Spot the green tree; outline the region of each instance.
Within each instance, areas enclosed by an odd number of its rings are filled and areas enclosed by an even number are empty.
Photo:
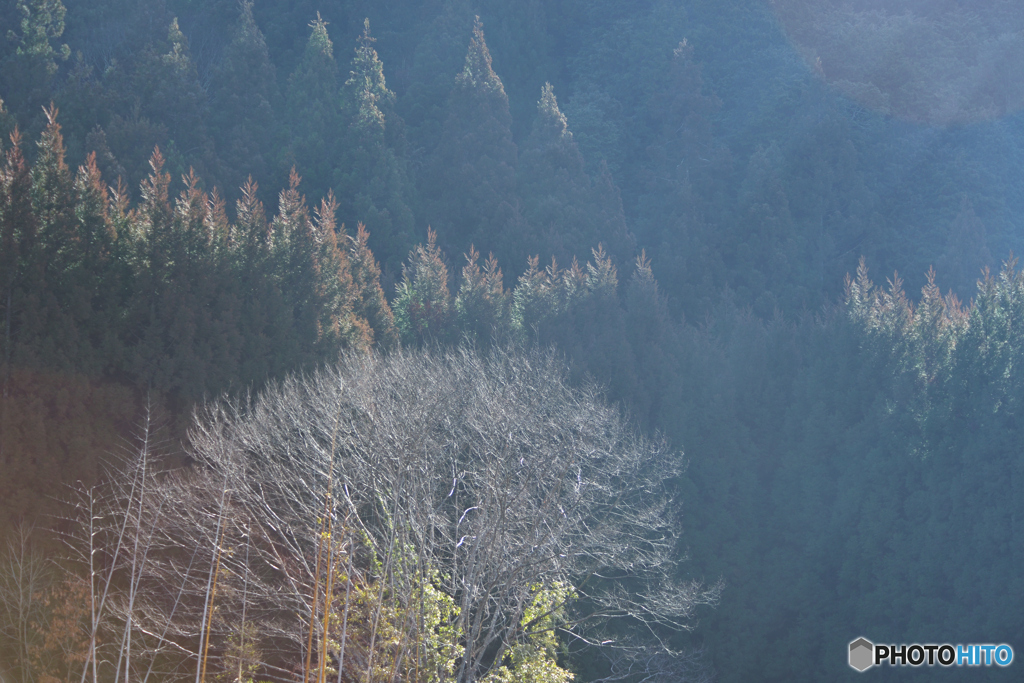
[[[31,171],[22,154],[20,134],[16,128],[10,138],[11,144],[4,154],[4,163],[0,177],[0,237],[2,244],[0,255],[0,275],[3,284],[4,332],[3,367],[4,396],[8,396],[8,387],[14,363],[22,364],[20,338],[22,329],[38,309],[40,290],[42,286],[42,260],[39,255],[39,230],[38,221],[32,205],[33,183]]]
[[[413,216],[407,200],[410,190],[404,155],[404,126],[394,107],[395,95],[386,85],[382,64],[374,48],[367,18],[352,61],[350,74],[342,89],[343,159],[335,173],[335,186],[343,198],[342,211],[367,227],[374,236],[377,253],[384,261],[396,268],[411,246],[413,222]]]
[[[721,180],[731,167],[729,150],[716,139],[714,123],[723,103],[704,83],[702,64],[695,57],[693,45],[684,39],[675,48],[668,63],[658,62],[661,69],[655,91],[650,95],[645,111],[647,124],[653,135],[644,149],[643,162],[638,174],[640,185],[637,207],[638,219],[636,229],[639,241],[650,246],[655,263],[668,290],[685,296],[684,307],[690,311],[705,309],[725,285],[722,253],[732,246],[733,239],[723,245],[722,235],[714,226],[720,221],[736,221],[727,211],[733,200],[725,193],[729,186]],[[745,264],[733,270],[743,271],[757,266]],[[764,255],[755,248],[753,254]]]
[[[466,256],[467,264],[463,267],[460,287],[454,302],[455,320],[460,332],[476,342],[484,346],[505,340],[510,335],[510,293],[505,291],[503,284],[503,275],[496,258],[491,254],[481,268],[478,262],[480,255],[471,245],[469,252]]]
[[[970,199],[965,194],[961,199],[960,208],[949,229],[945,251],[936,264],[946,281],[963,299],[968,299],[977,289],[977,285],[983,278],[982,269],[992,266],[992,257],[987,244],[985,224],[977,215]]]
[[[374,341],[387,350],[396,346],[399,339],[393,314],[380,282],[381,271],[378,263],[368,245],[370,235],[363,224],[358,224],[356,236],[349,236],[349,258],[353,282],[357,295],[354,308],[357,315],[368,322],[374,333]]]
[[[632,237],[629,233],[617,190],[609,181],[594,183],[586,171],[583,157],[569,128],[565,115],[560,110],[552,88],[549,82],[542,89],[533,128],[520,156],[517,185],[523,200],[523,213],[530,230],[518,246],[528,253],[549,253],[566,264],[574,258],[585,258],[593,244],[600,242],[609,245],[609,251],[623,264],[633,258]]]
[[[0,63],[0,88],[7,94],[9,102],[16,102],[20,113],[28,117],[38,117],[38,108],[46,102],[50,95],[48,88],[59,67],[70,55],[69,45],[55,43],[64,34],[66,10],[61,0],[17,0],[12,20],[3,37],[16,45],[15,51]]]
[[[274,107],[278,104],[276,69],[271,61],[265,38],[253,15],[253,1],[247,0],[239,3],[239,17],[232,31],[231,41],[225,49],[223,58],[212,76],[210,88],[211,96],[210,128],[217,132],[218,155],[224,165],[219,175],[228,188],[240,187],[247,173],[263,183],[269,181],[280,143],[277,137],[280,133]]]
[[[395,321],[402,342],[406,344],[418,344],[447,341],[451,333],[451,303],[448,285],[448,272],[441,250],[437,245],[437,232],[428,228],[427,245],[418,245],[410,252],[407,264],[403,265],[403,280],[398,288],[393,306]]]
[[[333,162],[338,152],[337,138],[340,125],[338,68],[333,53],[333,44],[328,34],[326,21],[318,13],[316,19],[309,24],[312,29],[301,60],[288,81],[286,107],[290,139],[289,162],[303,171],[313,196],[326,197],[333,175]]]
[[[272,374],[274,349],[279,335],[284,333],[286,325],[283,321],[285,304],[280,288],[273,277],[273,263],[271,255],[272,238],[264,207],[259,198],[259,187],[250,177],[242,188],[241,196],[236,203],[236,221],[231,234],[231,260],[233,281],[238,283],[239,357],[239,381],[247,386],[263,384]]]
[[[449,100],[443,134],[434,161],[434,172],[424,178],[423,192],[428,198],[428,212],[434,225],[444,232],[446,242],[454,249],[471,242],[493,250],[501,260],[508,262],[520,251],[514,247],[522,229],[516,186],[517,149],[512,137],[508,99],[501,81],[493,70],[491,57],[485,41],[482,24],[477,17],[463,69],[457,76]]]

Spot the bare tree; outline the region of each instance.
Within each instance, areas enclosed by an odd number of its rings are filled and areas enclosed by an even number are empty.
[[[20,524],[12,533],[0,558],[0,630],[14,650],[14,667],[21,683],[28,683],[35,678],[31,665],[31,652],[41,635],[35,630],[43,615],[43,602],[40,594],[52,583],[52,571],[44,555],[33,546],[31,528]]]
[[[670,501],[664,482],[678,473],[678,456],[639,436],[593,387],[572,390],[555,355],[496,350],[484,357],[466,348],[448,351],[343,356],[338,366],[287,380],[244,403],[220,402],[204,409],[190,438],[194,465],[177,473],[141,473],[148,483],[114,499],[112,519],[132,519],[132,567],[115,611],[126,641],[134,633],[132,656],[160,662],[162,674],[187,675],[202,683],[210,674],[244,681],[257,667],[263,676],[325,682],[330,674],[339,682],[481,680],[503,665],[513,650],[543,630],[618,648],[617,663],[632,653],[646,661],[669,650],[660,639],[667,629],[688,628],[695,606],[715,600],[716,590],[676,581],[677,540],[667,513]],[[602,630],[617,619],[632,626],[633,642],[621,635],[626,629]],[[559,603],[537,601],[543,591]],[[123,531],[117,537],[121,548],[129,538]]]

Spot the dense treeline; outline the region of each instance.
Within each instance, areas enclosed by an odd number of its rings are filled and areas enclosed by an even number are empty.
[[[857,71],[848,57],[880,17],[823,4],[854,28],[825,40],[809,34],[796,3],[780,3],[779,18],[758,2],[478,2],[192,2],[0,1],[0,23],[11,32],[1,46],[0,282],[3,317],[0,520],[42,519],[61,483],[98,481],[106,455],[137,421],[147,398],[181,440],[192,405],[225,392],[241,396],[275,378],[335,361],[341,352],[467,344],[482,348],[533,344],[558,348],[575,383],[594,377],[641,429],[660,432],[684,454],[685,473],[672,478],[686,576],[725,583],[720,605],[676,646],[702,647],[719,680],[840,680],[846,673],[845,644],[862,635],[879,642],[1009,642],[1020,650],[1021,474],[1018,455],[1023,277],[1012,262],[977,281],[980,269],[1021,246],[1018,95],[989,83],[975,106],[923,115],[926,90],[904,90],[886,100],[894,73]],[[958,84],[978,79],[985,62],[963,58],[949,34],[966,14],[936,19],[918,4],[884,24],[935,33]],[[870,284],[864,262],[878,272],[907,272],[909,297],[897,275],[885,289]],[[885,114],[975,123],[950,127],[920,126],[875,111],[872,97]],[[1018,48],[1012,36],[986,43],[990,55]],[[861,105],[842,98],[815,77],[834,80]],[[587,677],[598,675],[582,662],[563,662]]]
[[[449,254],[461,253],[471,241],[485,254],[494,251],[511,278],[526,270],[525,254],[553,254],[565,265],[601,241],[621,269],[632,261],[634,242],[649,253],[673,311],[700,319],[724,298],[753,308],[762,317],[813,309],[842,294],[842,278],[863,254],[884,273],[899,268],[919,288],[929,265],[939,266],[947,285],[969,299],[979,268],[1023,247],[1017,229],[1024,204],[1017,161],[1021,140],[1015,119],[946,128],[912,126],[889,114],[930,102],[922,93],[948,73],[957,107],[938,116],[976,121],[1014,112],[1019,100],[1005,65],[1015,63],[1017,17],[956,7],[946,19],[919,3],[886,19],[827,3],[809,26],[795,3],[781,3],[775,13],[761,2],[651,1],[627,10],[604,2],[500,2],[372,3],[355,0],[303,3],[167,0],[80,2],[6,0],[0,7],[9,38],[0,44],[0,91],[17,122],[30,140],[47,125],[42,109],[52,101],[60,108],[73,166],[96,150],[98,167],[111,182],[121,175],[132,194],[149,172],[149,154],[159,144],[174,184],[193,167],[208,191],[219,186],[231,209],[250,174],[264,190],[259,199],[270,205],[295,165],[308,195],[317,200],[333,189],[345,222],[366,224],[390,294],[407,251],[430,223]],[[870,70],[870,55],[890,47],[861,40],[880,22],[890,42],[903,35],[936,37],[926,75],[917,55],[907,70]],[[876,93],[853,103],[820,83],[809,50],[817,50],[826,78],[843,93]],[[950,34],[958,26],[971,27],[965,48]],[[891,92],[919,71],[926,84]],[[812,36],[816,24],[835,28],[835,36]],[[978,70],[999,70],[1004,87]],[[979,81],[974,107],[965,86]],[[851,55],[863,44],[868,54],[856,62]],[[984,37],[980,56],[968,50]]]

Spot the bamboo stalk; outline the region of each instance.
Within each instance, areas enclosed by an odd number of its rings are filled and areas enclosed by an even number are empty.
[[[213,577],[212,585],[206,618],[205,635],[205,642],[203,645],[200,680],[200,683],[205,683],[205,679],[207,663],[210,633],[214,608],[214,602],[217,585],[222,550],[223,530],[220,528],[217,540],[217,551]]]

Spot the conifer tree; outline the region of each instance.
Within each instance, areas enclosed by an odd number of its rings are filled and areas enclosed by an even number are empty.
[[[333,192],[329,192],[315,212],[314,237],[318,246],[316,257],[316,292],[319,297],[321,337],[316,355],[326,360],[332,360],[341,348],[351,348],[368,352],[374,341],[374,330],[370,321],[361,314],[364,309],[363,303],[368,294],[356,283],[348,250],[341,247],[348,238],[334,221],[338,208]]]
[[[657,194],[666,194],[664,201],[679,205],[673,208],[677,214],[687,209],[686,203],[708,201],[702,195],[710,189],[712,173],[728,162],[726,150],[714,139],[713,118],[723,104],[714,93],[706,92],[700,63],[695,58],[693,46],[684,39],[673,51],[662,86],[651,98],[648,108],[651,126],[657,132],[653,144],[647,149],[648,157],[645,178],[647,201],[657,201]]]
[[[179,303],[170,298],[173,294],[170,286],[175,262],[176,238],[173,232],[173,213],[169,195],[170,175],[164,172],[164,157],[157,147],[150,158],[151,173],[141,186],[142,203],[138,210],[136,221],[137,231],[135,248],[139,259],[136,278],[136,286],[130,308],[129,324],[139,337],[125,368],[133,376],[137,377],[142,385],[159,390],[171,390],[174,386],[174,352],[166,346],[169,341],[164,334],[168,314],[172,318]]]
[[[507,338],[510,332],[510,322],[509,293],[504,290],[502,272],[495,257],[491,254],[485,262],[482,269],[478,263],[480,255],[471,245],[469,252],[466,256],[467,264],[463,267],[460,288],[454,302],[455,318],[460,332],[482,345]]]
[[[735,251],[731,259],[733,280],[730,284],[735,288],[740,300],[755,307],[755,311],[766,318],[771,317],[779,299],[778,292],[786,299],[785,303],[797,307],[807,303],[804,297],[805,291],[799,288],[798,263],[794,262],[804,247],[795,228],[785,184],[782,177],[781,151],[775,143],[767,147],[756,150],[748,163],[747,174],[740,192],[739,204],[741,212],[735,228]]]
[[[235,377],[237,362],[233,342],[236,334],[234,313],[224,296],[235,288],[230,280],[223,245],[222,218],[216,215],[217,206],[199,186],[199,178],[192,171],[181,179],[184,187],[175,202],[172,228],[174,240],[172,275],[161,309],[164,320],[164,336],[172,341],[167,353],[175,359],[174,387],[188,400],[220,391],[229,386]]]
[[[5,105],[2,97],[0,97],[0,140],[7,140],[10,134],[13,132],[15,125],[13,117],[7,109]]]
[[[424,182],[425,195],[430,197],[429,210],[433,222],[444,233],[446,242],[456,248],[471,242],[498,254],[499,260],[512,261],[512,255],[522,253],[513,246],[522,229],[516,186],[517,149],[512,137],[508,99],[501,81],[492,68],[492,60],[485,41],[482,24],[477,16],[463,69],[457,76],[449,100],[443,134],[436,156],[436,169]]]
[[[39,222],[39,248],[41,287],[35,292],[39,299],[39,336],[31,341],[40,362],[47,366],[71,370],[83,359],[90,356],[81,325],[88,316],[87,310],[74,310],[74,304],[81,302],[81,293],[75,290],[73,272],[80,267],[80,237],[76,230],[74,180],[65,160],[65,150],[56,108],[52,106],[46,110],[47,125],[38,142],[38,156],[32,168],[32,188],[33,210]]]
[[[601,244],[592,251],[592,260],[583,268],[575,259],[568,269],[560,270],[554,258],[548,268],[540,269],[538,257],[529,258],[529,269],[521,276],[512,294],[511,318],[513,329],[522,339],[534,339],[543,344],[554,344],[571,359],[573,376],[579,381],[588,374],[605,377],[613,396],[632,397],[638,392],[634,355],[627,338],[625,313],[617,293],[618,279],[617,270]]]
[[[344,214],[364,224],[373,235],[378,256],[396,267],[410,248],[413,217],[407,201],[410,190],[404,158],[404,126],[394,107],[395,95],[387,87],[381,62],[374,47],[367,19],[352,61],[350,74],[342,90],[342,115],[344,128],[343,163],[339,163],[335,175],[335,184],[342,198],[341,208]]]
[[[621,264],[632,258],[633,246],[616,188],[611,184],[609,176],[596,185],[585,170],[583,157],[569,128],[565,115],[560,111],[552,87],[550,82],[543,87],[532,132],[523,147],[518,170],[518,190],[523,199],[524,217],[530,228],[524,246],[528,253],[550,253],[564,262],[588,256],[591,245],[598,242],[612,245],[609,250]]]
[[[246,173],[267,182],[277,151],[275,106],[279,97],[275,68],[270,59],[265,37],[253,17],[253,0],[245,0],[239,3],[239,16],[221,62],[211,78],[211,129],[218,131],[218,154],[224,166],[220,176],[226,187],[234,188],[241,185]]]
[[[69,45],[55,43],[64,34],[66,10],[61,0],[16,0],[13,16],[11,25],[3,27],[3,39],[16,44],[15,51],[0,62],[0,88],[8,97],[8,103],[18,103],[18,110],[28,117],[37,117],[40,106],[44,105],[49,96],[48,87],[62,62],[66,61],[70,55]]]
[[[393,314],[383,290],[380,281],[381,272],[377,261],[368,246],[369,234],[364,225],[359,223],[356,235],[348,238],[350,242],[349,257],[353,281],[357,296],[353,307],[357,315],[368,322],[374,333],[374,341],[386,349],[391,349],[398,344],[398,335]]]
[[[0,176],[0,257],[0,283],[4,288],[2,302],[4,311],[3,326],[3,391],[6,398],[13,364],[26,364],[20,356],[23,349],[32,354],[32,349],[19,344],[21,330],[38,311],[39,291],[42,286],[42,262],[38,249],[38,221],[32,205],[32,172],[22,155],[20,133],[16,128],[10,138],[10,144],[4,155],[4,162]]]
[[[333,175],[334,161],[338,152],[337,140],[340,127],[339,106],[339,74],[333,51],[333,45],[327,30],[328,23],[317,12],[317,18],[309,24],[312,29],[301,60],[289,79],[287,91],[287,112],[291,138],[290,162],[303,172],[312,196],[325,197]]]
[[[278,319],[270,321],[274,332],[274,354],[271,365],[271,374],[276,376],[293,362],[300,368],[314,363],[313,349],[317,347],[320,338],[318,296],[316,278],[316,244],[304,197],[297,191],[301,178],[293,167],[290,175],[288,188],[279,193],[278,212],[271,225],[271,240],[272,278],[280,289],[284,310]]]
[[[264,207],[259,198],[258,184],[250,177],[242,188],[240,198],[236,203],[236,222],[230,236],[233,280],[238,283],[238,322],[240,346],[238,356],[239,382],[246,386],[261,385],[270,375],[276,338],[283,323],[284,303],[280,288],[274,280],[271,253],[272,238]]]
[[[974,293],[981,278],[982,269],[992,265],[992,256],[987,245],[985,225],[977,215],[969,198],[965,195],[961,199],[960,208],[949,229],[945,252],[940,258],[937,264],[945,279],[956,292],[966,299]]]
[[[513,328],[517,334],[526,338],[536,335],[544,336],[560,317],[565,315],[587,292],[587,275],[575,258],[568,269],[560,270],[556,259],[552,257],[550,266],[539,268],[539,255],[527,259],[528,268],[519,278],[512,295],[511,317]]]
[[[202,85],[186,38],[179,27],[177,18],[173,18],[167,31],[166,52],[159,52],[155,45],[145,52],[133,76],[133,91],[141,97],[142,110],[151,120],[162,122],[167,128],[168,139],[164,147],[165,162],[172,177],[184,176],[193,165],[205,177],[212,169],[212,144],[207,134],[207,122],[209,111],[206,89]]]
[[[653,247],[652,255],[667,291],[683,292],[683,278],[687,283],[685,306],[690,309],[706,305],[706,300],[717,295],[724,285],[722,255],[726,248],[722,235],[711,227],[719,221],[743,222],[721,211],[732,204],[723,194],[728,185],[721,182],[722,175],[730,169],[728,149],[715,139],[714,117],[721,108],[721,101],[705,84],[700,63],[696,60],[693,45],[684,40],[673,50],[658,88],[647,102],[648,124],[653,133],[637,179],[640,183],[636,232],[640,241]]]
[[[426,156],[431,157],[440,143],[447,115],[447,103],[457,75],[465,61],[466,49],[464,37],[472,31],[474,11],[469,0],[444,0],[437,14],[417,36],[418,42],[415,49],[404,95],[396,103],[409,127],[408,134],[413,147],[424,150]]]
[[[428,228],[427,245],[418,245],[410,252],[407,264],[403,265],[403,280],[397,290],[394,305],[395,323],[403,343],[410,344],[438,343],[446,341],[451,333],[451,304],[448,286],[448,272],[441,250],[437,245],[437,232]]]
[[[38,156],[32,168],[33,180],[33,205],[41,225],[40,239],[45,254],[47,268],[51,271],[48,280],[52,280],[64,273],[74,257],[73,252],[75,240],[73,178],[65,159],[65,150],[60,125],[57,121],[58,110],[52,106],[46,110],[47,126],[37,143]]]
[[[271,266],[273,270],[272,278],[280,292],[282,308],[277,318],[268,320],[274,351],[270,367],[271,376],[278,376],[292,369],[332,360],[342,348],[368,349],[373,341],[373,331],[367,321],[354,311],[360,296],[353,279],[348,254],[339,247],[335,214],[337,206],[332,193],[322,200],[313,220],[298,189],[300,178],[293,168],[288,188],[280,193],[278,214],[272,225]]]
[[[674,422],[670,411],[681,403],[676,393],[681,391],[678,354],[681,350],[680,329],[670,315],[665,297],[660,291],[645,251],[641,251],[635,262],[635,269],[627,284],[623,304],[626,316],[625,328],[630,348],[635,356],[639,390],[629,399],[638,421],[648,427],[660,424],[666,425]]]
[[[80,367],[80,371],[94,375],[116,367],[114,359],[122,355],[121,338],[124,332],[121,322],[121,312],[127,302],[122,284],[126,278],[126,257],[118,242],[116,228],[109,214],[110,198],[96,163],[96,156],[93,152],[87,157],[86,164],[78,169],[74,182],[74,204],[76,244],[76,257],[68,275],[69,288],[74,298],[69,302],[87,338],[82,341],[91,354],[91,367]]]

